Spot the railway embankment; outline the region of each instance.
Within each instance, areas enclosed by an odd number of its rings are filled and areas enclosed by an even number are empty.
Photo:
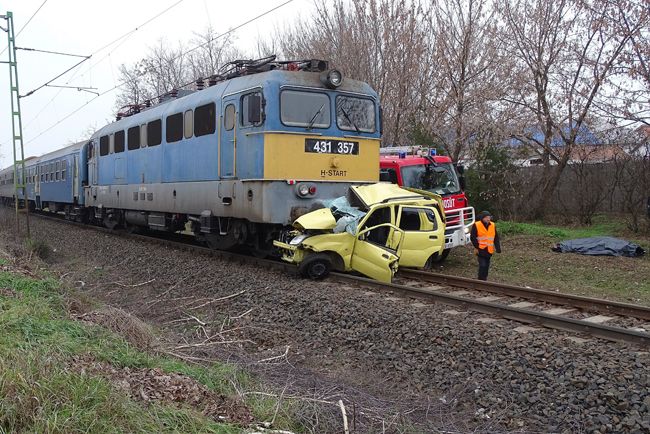
[[[213,363],[208,366],[201,366],[167,354],[161,339],[151,327],[123,310],[105,305],[92,298],[68,289],[34,257],[56,254],[43,243],[31,243],[25,251],[13,245],[13,253],[7,253],[5,244],[0,252],[0,432],[190,432],[223,433],[258,432],[260,428],[270,433],[278,431],[270,428],[298,429],[300,425],[292,419],[287,406],[268,397],[245,398],[236,391],[259,386],[243,371],[229,363]]]
[[[415,431],[498,432],[642,432],[650,428],[650,355],[647,348],[583,337],[560,331],[532,327],[447,306],[394,297],[389,294],[355,288],[337,281],[310,282],[284,273],[204,256],[192,252],[82,229],[55,222],[34,219],[33,230],[36,238],[45,241],[53,253],[45,265],[56,277],[83,294],[119,308],[153,326],[166,340],[166,348],[178,357],[202,363],[227,360],[254,373],[273,389],[266,391],[242,391],[243,396],[279,396],[301,405],[299,421],[314,432],[341,432],[340,400],[345,406],[350,424],[359,432],[404,431],[415,426]],[[314,414],[327,416],[316,420]]]

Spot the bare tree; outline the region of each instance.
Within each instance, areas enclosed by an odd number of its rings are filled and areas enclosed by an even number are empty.
[[[219,67],[229,61],[241,56],[241,52],[234,48],[234,37],[227,35],[221,37],[209,26],[204,32],[196,34],[189,44],[178,42],[176,46],[172,46],[164,39],[159,40],[157,45],[150,48],[147,54],[139,61],[130,66],[120,65],[120,80],[124,83],[116,101],[116,107],[121,107],[134,104],[140,104],[170,91],[187,85],[200,78],[206,78],[216,73]]]
[[[465,152],[471,141],[481,137],[480,131],[490,122],[489,128],[494,129],[496,119],[489,115],[491,111],[490,102],[499,100],[502,95],[503,71],[507,69],[508,59],[501,58],[498,46],[497,29],[494,10],[489,2],[474,0],[442,0],[434,10],[432,27],[433,33],[429,42],[432,49],[426,60],[431,66],[429,73],[432,78],[427,96],[429,105],[420,113],[428,122],[432,131],[436,132],[448,153],[454,160],[458,160]]]
[[[384,108],[384,138],[386,143],[398,143],[404,138],[408,122],[418,107],[426,106],[430,66],[428,43],[430,35],[430,11],[420,1],[396,0],[353,0],[349,3],[341,0],[330,2],[319,0],[315,5],[315,10],[313,14],[280,32],[280,46],[285,57],[309,58],[320,57],[329,60],[347,76],[368,82],[379,94]]]
[[[624,13],[615,3],[607,0],[584,0],[577,2],[566,0],[551,2],[544,0],[507,0],[501,10],[507,32],[503,34],[504,43],[509,42],[506,52],[520,61],[521,72],[529,78],[507,100],[530,115],[530,127],[517,135],[518,139],[535,150],[543,157],[544,169],[539,191],[540,199],[532,209],[532,216],[537,217],[543,215],[576,145],[578,136],[586,127],[585,120],[593,109],[606,83],[615,73],[623,52],[630,42],[632,35],[638,28],[626,33],[612,32],[607,23]]]

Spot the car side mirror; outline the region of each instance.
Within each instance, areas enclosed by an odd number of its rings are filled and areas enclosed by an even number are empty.
[[[457,172],[461,175],[464,175],[465,171],[465,166],[463,165],[457,164],[456,167]]]
[[[262,104],[262,99],[261,95],[257,94],[252,95],[248,96],[248,114],[247,112],[248,121],[253,124],[258,124],[261,122]]]

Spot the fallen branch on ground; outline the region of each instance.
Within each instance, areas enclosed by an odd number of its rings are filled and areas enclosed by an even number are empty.
[[[284,353],[278,356],[276,356],[260,360],[257,363],[269,362],[270,361],[282,358],[287,358],[290,347],[290,346],[287,345]]]
[[[183,322],[188,322],[193,320],[197,322],[200,326],[206,326],[208,323],[202,321],[198,318],[195,316],[188,314],[187,313],[188,317],[173,320],[167,323],[167,324],[171,324]]]
[[[229,341],[222,341],[204,342],[193,344],[181,345],[174,348],[176,350],[190,348],[194,348],[205,347],[215,345],[219,345],[236,343],[240,343],[247,342],[253,344],[255,343],[250,340],[233,340]]]
[[[131,288],[143,286],[153,282],[157,279],[154,278],[148,281],[136,284],[133,284],[129,285],[118,282],[115,282],[116,285],[124,287],[131,287]]]
[[[217,302],[222,301],[236,297],[245,293],[248,290],[242,290],[240,292],[223,297],[210,300],[206,302],[199,305],[188,308],[191,310],[195,310],[209,305]]]
[[[341,410],[343,421],[344,432],[345,434],[349,434],[348,420],[347,417],[346,410],[344,404],[342,400],[338,400],[338,405]]]

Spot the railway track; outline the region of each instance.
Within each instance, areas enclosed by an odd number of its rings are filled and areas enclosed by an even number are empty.
[[[628,342],[650,347],[650,308],[631,304],[492,282],[488,282],[415,270],[400,270],[393,283],[387,284],[370,279],[341,273],[332,273],[331,278],[352,285],[379,290],[432,302],[441,303],[471,311],[492,315],[524,323],[581,334],[613,341]],[[237,253],[215,250],[195,244],[190,237],[176,236],[171,238],[152,235],[140,235],[81,224],[50,215],[34,214],[40,218],[77,226],[86,230],[96,230],[127,238],[160,244],[184,250],[190,250],[213,257],[241,263],[247,263],[270,269],[277,269],[296,274],[296,267],[280,261],[264,259]]]

